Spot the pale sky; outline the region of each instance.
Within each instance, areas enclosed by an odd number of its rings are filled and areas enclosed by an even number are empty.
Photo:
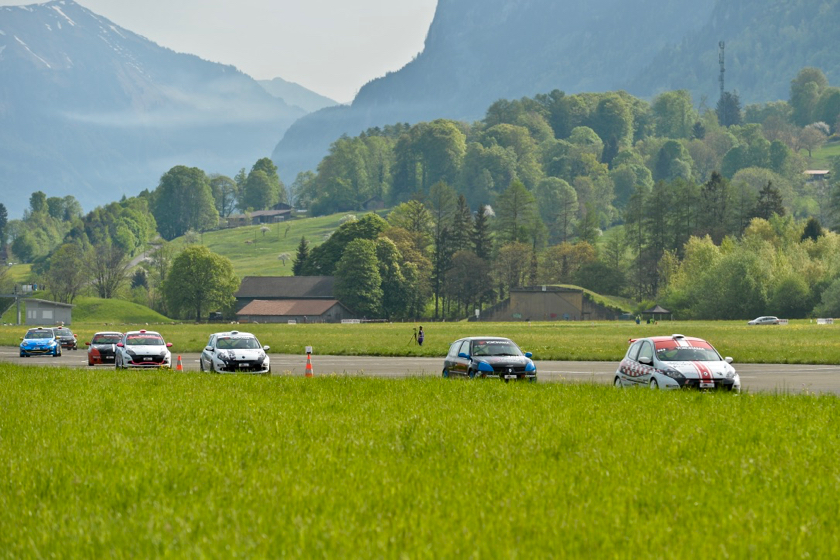
[[[233,65],[256,79],[284,78],[340,102],[349,102],[366,82],[401,68],[422,50],[426,34],[433,18],[437,0],[76,0],[79,4],[125,28],[173,50],[193,54],[210,61]],[[0,0],[0,5],[20,5],[38,3],[18,0]]]

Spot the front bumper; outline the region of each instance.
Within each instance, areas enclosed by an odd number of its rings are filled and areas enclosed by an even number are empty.
[[[213,362],[215,371],[222,373],[268,373],[270,370],[270,363],[267,359],[262,361],[233,360],[223,361],[214,358]]]
[[[58,345],[51,347],[34,347],[26,348],[22,346],[20,348],[20,353],[28,355],[53,355],[57,354],[58,350]]]

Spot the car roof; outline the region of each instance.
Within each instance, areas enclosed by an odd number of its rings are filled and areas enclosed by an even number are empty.
[[[244,337],[252,337],[257,338],[253,334],[248,332],[234,331],[229,331],[227,332],[221,332],[215,333],[210,336],[217,337],[229,337],[233,336]]]
[[[691,337],[678,334],[676,334],[669,336],[660,336],[642,337],[628,340],[630,344],[640,340],[649,340],[655,343],[658,342],[663,342],[678,339],[689,341],[695,341],[708,342],[704,339],[695,337]]]
[[[513,342],[510,338],[495,336],[472,336],[470,337],[465,337],[458,340],[476,341],[477,340],[481,341],[482,340],[501,340]]]
[[[123,332],[113,331],[99,331],[101,332],[97,332],[92,336],[103,335],[117,335],[122,336]]]
[[[145,334],[156,335],[161,336],[159,332],[147,330],[139,330],[137,331],[129,331],[125,333],[125,335],[136,334]]]

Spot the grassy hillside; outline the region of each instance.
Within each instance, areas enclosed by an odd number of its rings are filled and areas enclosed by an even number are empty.
[[[341,213],[328,216],[298,219],[264,226],[247,226],[204,233],[199,240],[212,251],[231,259],[236,272],[240,277],[249,276],[292,276],[292,265],[301,237],[306,237],[311,249],[319,245],[340,226],[347,213]],[[184,245],[187,241],[182,237],[173,241],[177,245]],[[285,261],[280,257],[286,255]],[[359,217],[364,214],[354,214]]]
[[[832,158],[840,156],[840,142],[830,142],[821,147],[820,149],[813,152],[813,156],[809,163],[809,169],[831,169]]]
[[[74,325],[81,323],[136,324],[171,322],[170,319],[144,306],[123,300],[93,298],[95,297],[80,297],[75,300],[72,315]],[[16,323],[16,309],[13,304],[0,318],[1,323]],[[25,299],[21,306],[21,316],[25,319]]]

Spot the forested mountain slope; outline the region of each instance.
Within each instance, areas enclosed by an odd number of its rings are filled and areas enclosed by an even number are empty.
[[[627,86],[628,91],[645,97],[671,89],[686,89],[692,92],[697,103],[706,95],[709,106],[714,107],[719,95],[719,84],[716,78],[719,72],[718,43],[725,40],[726,90],[738,92],[742,103],[756,103],[787,99],[791,81],[801,67],[819,67],[833,84],[840,80],[840,52],[837,48],[836,30],[840,24],[840,1],[834,0],[718,0],[711,16],[701,28],[691,32],[679,43],[668,45]]]
[[[180,163],[230,175],[270,152],[284,129],[305,112],[270,95],[255,80],[233,68],[172,51],[118,26],[70,0],[60,0],[42,4],[0,8],[0,184],[10,216],[16,216],[26,207],[27,197],[7,196],[14,192],[30,193],[39,189],[50,196],[74,195],[86,210],[117,199],[122,195],[155,188],[162,173]]]
[[[292,125],[272,155],[284,177],[290,180],[301,170],[314,169],[332,142],[344,134],[355,135],[370,127],[443,118],[472,121],[482,117],[482,111],[498,98],[514,99],[556,89],[571,93],[622,90],[647,98],[664,91],[685,89],[691,92],[695,105],[703,101],[714,109],[719,89],[718,42],[726,41],[726,90],[737,91],[743,104],[787,99],[790,82],[803,66],[819,66],[831,81],[840,76],[840,53],[835,49],[834,22],[840,21],[840,2],[819,0],[588,0],[518,0],[441,0],[422,53],[404,68],[364,86],[350,107],[332,108],[307,116]]]
[[[619,90],[639,73],[664,46],[677,41],[709,19],[715,0],[568,0],[440,0],[423,52],[404,68],[363,86],[351,107],[331,108],[310,115],[293,124],[272,155],[285,178],[293,179],[298,171],[314,168],[332,142],[345,133],[355,135],[371,126],[447,118],[470,121],[482,118],[484,109],[499,98],[513,99],[558,88],[567,92]]]

